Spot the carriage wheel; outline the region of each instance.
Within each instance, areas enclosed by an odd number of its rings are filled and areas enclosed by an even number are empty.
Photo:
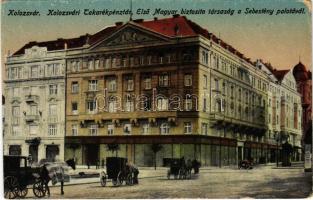
[[[170,170],[168,170],[167,175],[168,181],[170,178],[170,174],[171,176]]]
[[[20,187],[17,191],[17,197],[21,198],[25,198],[28,193],[28,189],[26,186],[23,188]]]
[[[9,176],[4,179],[4,194],[5,198],[12,199],[16,198],[17,196],[17,192],[19,185],[18,187],[18,182],[17,178],[12,176]]]
[[[116,179],[112,179],[112,183],[114,186],[118,186],[118,182],[117,177]]]
[[[102,187],[105,187],[106,185],[107,180],[105,179],[107,179],[106,176],[105,172],[103,171],[102,170],[100,177],[100,182]]]
[[[36,197],[41,198],[45,196],[46,194],[46,188],[42,181],[40,180],[36,181],[33,185],[33,192]]]
[[[124,178],[122,172],[121,171],[118,173],[117,180],[119,186],[123,184],[124,180]]]
[[[129,173],[126,180],[126,184],[129,185],[133,185],[133,177],[132,173]]]
[[[191,179],[191,170],[188,170],[187,174],[187,178],[190,179]]]

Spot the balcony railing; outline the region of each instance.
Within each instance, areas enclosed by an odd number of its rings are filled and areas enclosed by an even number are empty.
[[[48,122],[51,123],[57,123],[58,119],[57,121],[57,116],[49,116],[48,118]]]
[[[39,115],[32,115],[26,114],[25,117],[25,121],[28,122],[32,122],[38,120],[39,120]]]
[[[25,98],[26,103],[30,103],[38,101],[38,98],[40,98],[36,95],[26,95]]]

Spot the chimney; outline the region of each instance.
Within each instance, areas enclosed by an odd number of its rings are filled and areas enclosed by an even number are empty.
[[[132,21],[135,21],[133,22],[140,23],[144,21],[145,20],[141,19],[137,19]]]
[[[174,28],[175,35],[178,35],[179,30],[179,26],[176,24]]]
[[[116,26],[120,26],[123,25],[123,22],[116,22],[115,24]]]
[[[177,18],[181,15],[178,14],[176,14],[172,16],[174,17],[172,18]]]
[[[157,21],[159,19],[156,17],[154,17],[154,21]]]

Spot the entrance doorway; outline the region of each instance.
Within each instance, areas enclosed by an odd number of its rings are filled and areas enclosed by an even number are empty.
[[[90,165],[96,165],[98,160],[99,160],[99,145],[98,145],[92,144],[94,145],[86,145],[85,148],[85,164]]]
[[[56,145],[47,145],[46,150],[46,158],[48,162],[52,162],[56,161],[56,156],[59,155],[59,147]]]
[[[37,164],[38,160],[38,145],[30,145],[29,148],[29,155],[31,156],[32,162],[36,162]]]
[[[239,162],[243,160],[243,147],[239,146],[241,147],[238,147],[238,160]]]

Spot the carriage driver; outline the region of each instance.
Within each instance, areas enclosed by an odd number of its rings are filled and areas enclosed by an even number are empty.
[[[126,165],[130,173],[131,172],[132,172],[134,176],[133,177],[133,184],[138,184],[138,177],[139,171],[137,167],[133,164],[130,162],[129,161]]]

